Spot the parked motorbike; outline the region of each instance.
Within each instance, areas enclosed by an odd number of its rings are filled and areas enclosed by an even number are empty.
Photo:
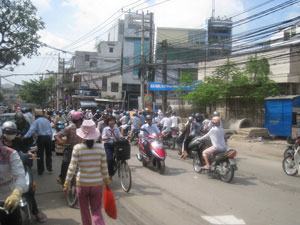
[[[144,167],[148,167],[148,164],[152,164],[157,170],[160,174],[164,174],[165,172],[165,160],[167,155],[162,143],[161,138],[161,137],[155,134],[148,134],[147,138],[149,142],[149,150],[147,151],[144,146],[141,138],[139,138],[139,143],[138,141],[140,155],[137,157],[139,161],[141,161]],[[146,132],[148,131],[144,130],[142,131]]]
[[[284,153],[284,158],[282,162],[282,166],[285,173],[290,176],[296,176],[298,173],[300,161],[300,138],[298,137],[295,141],[293,145],[288,146]]]

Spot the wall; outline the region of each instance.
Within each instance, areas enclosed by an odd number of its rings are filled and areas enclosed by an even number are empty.
[[[300,66],[299,55],[292,58],[288,57],[290,53],[290,47],[286,46],[285,46],[271,50],[260,52],[254,53],[250,53],[246,55],[238,56],[232,56],[228,58],[231,61],[237,63],[238,67],[245,68],[245,64],[250,56],[266,57],[269,61],[271,74],[270,72],[269,78],[273,80],[278,83],[300,83],[300,70],[298,70]],[[200,62],[198,65],[198,80],[204,80],[205,76],[212,76],[214,71],[215,71],[216,67],[223,65],[227,62],[227,59],[221,59],[212,61],[205,62]]]
[[[121,75],[117,75],[112,77],[111,77],[107,79],[107,91],[102,91],[101,94],[101,98],[109,98],[118,99],[118,100],[122,99],[122,77]],[[112,82],[120,84],[118,86],[118,92],[112,92],[111,89],[111,84]]]

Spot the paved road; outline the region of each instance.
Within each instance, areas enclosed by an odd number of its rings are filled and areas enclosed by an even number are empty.
[[[133,157],[129,162],[132,170],[133,186],[129,194],[123,193],[120,189],[116,179],[112,187],[115,191],[118,205],[119,219],[115,221],[106,218],[107,224],[146,225],[194,225],[227,224],[268,225],[294,225],[299,224],[300,200],[299,177],[288,177],[282,171],[280,157],[269,157],[264,153],[252,151],[248,144],[241,142],[233,142],[232,146],[241,148],[238,157],[238,163],[239,169],[232,185],[208,177],[204,174],[195,174],[192,169],[191,160],[180,161],[175,152],[170,151],[166,162],[167,168],[165,175],[160,175],[151,169],[145,168]],[[38,179],[39,187],[38,198],[40,206],[49,218],[47,225],[74,225],[81,224],[79,210],[66,207],[61,189],[54,181],[56,174],[50,175],[46,174]],[[55,157],[58,172],[60,158]],[[273,147],[264,146],[265,150]],[[133,154],[137,151],[134,147]]]

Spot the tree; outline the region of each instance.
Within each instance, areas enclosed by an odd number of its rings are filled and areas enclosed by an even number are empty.
[[[22,57],[27,57],[29,58],[34,55],[38,54],[37,49],[41,46],[40,37],[38,31],[44,28],[44,24],[38,16],[37,18],[37,10],[30,0],[1,0],[0,3],[0,69],[7,67],[11,70],[13,70],[13,67],[17,65]]]
[[[53,96],[53,93],[55,93],[55,81],[54,77],[50,77],[42,80],[38,80],[24,81],[20,91],[19,94],[22,99],[27,102],[36,104],[42,107],[46,107],[50,102]]]
[[[4,97],[1,91],[0,94],[0,101],[1,103],[4,99]]]
[[[202,105],[211,106],[219,101],[226,101],[226,105],[228,99],[239,98],[241,101],[250,100],[256,103],[261,104],[266,97],[276,95],[279,93],[278,85],[268,77],[270,70],[268,60],[264,58],[260,59],[256,57],[250,57],[246,65],[245,71],[237,67],[233,62],[227,61],[224,65],[217,67],[213,75],[213,76],[206,78],[204,82],[196,89],[192,92],[185,96],[185,99],[191,101],[197,105],[202,104]]]

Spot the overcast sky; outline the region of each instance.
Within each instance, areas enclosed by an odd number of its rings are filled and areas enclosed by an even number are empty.
[[[77,45],[68,46],[80,37],[90,31],[98,25],[102,23],[114,13],[124,6],[137,1],[138,0],[32,0],[33,4],[37,7],[39,15],[46,24],[46,28],[40,32],[43,42],[58,48],[62,48],[69,47],[66,49],[72,52],[76,50],[94,50],[95,40],[107,40],[106,32],[109,27],[115,25],[116,19],[108,26],[89,36]],[[207,18],[211,16],[212,0],[171,0],[163,4],[146,9],[154,13],[155,22],[156,26],[190,28],[204,28]],[[40,56],[36,56],[31,59],[24,59],[25,66],[18,66],[13,73],[35,73],[44,72],[47,70],[57,70],[58,52],[47,48],[40,48]],[[267,0],[215,0],[216,4],[216,16],[230,16],[244,11]],[[233,31],[235,33],[260,26],[269,24],[300,15],[300,9],[299,4],[266,17],[238,28]],[[275,0],[267,5],[234,19],[240,19],[285,1],[286,0]],[[164,0],[142,0],[135,4],[145,3],[136,8],[142,8]],[[39,78],[19,76],[7,78],[15,83],[22,83],[22,80],[27,80],[30,78]],[[69,58],[71,55],[61,53],[61,57]],[[5,71],[0,71],[0,74],[5,74]],[[112,18],[117,19],[119,14]],[[3,84],[8,81],[2,80]],[[129,9],[133,5],[124,9]]]

